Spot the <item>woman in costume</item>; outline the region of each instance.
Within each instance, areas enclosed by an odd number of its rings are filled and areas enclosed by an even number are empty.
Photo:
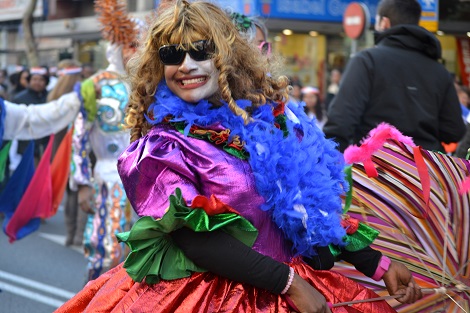
[[[80,208],[89,214],[83,238],[85,249],[85,254],[88,260],[86,281],[95,279],[101,274],[117,265],[127,257],[126,245],[118,243],[115,234],[129,229],[132,217],[130,207],[116,167],[117,158],[125,149],[129,142],[129,132],[124,126],[125,111],[128,101],[128,88],[122,77],[125,73],[125,65],[135,50],[134,42],[137,36],[137,25],[127,15],[124,4],[115,0],[97,0],[95,4],[95,9],[99,15],[99,19],[102,26],[103,37],[109,41],[106,56],[109,64],[107,68],[99,71],[90,78],[101,87],[101,98],[94,102],[85,102],[84,110],[79,113],[74,125],[73,148],[71,180],[71,190],[78,190],[78,203]],[[92,171],[90,157],[91,150],[97,159]]]
[[[126,120],[131,129],[131,144],[118,159],[118,170],[131,205],[140,217],[130,232],[119,234],[118,238],[130,246],[131,252],[125,262],[92,282],[56,312],[289,312],[293,309],[300,312],[331,312],[327,304],[376,297],[373,292],[346,278],[331,271],[316,271],[312,267],[325,270],[334,259],[327,245],[334,245],[342,258],[349,260],[373,278],[385,280],[392,293],[402,294],[401,301],[413,301],[420,295],[407,268],[399,263],[386,264],[366,244],[350,251],[346,231],[341,225],[341,195],[344,191],[343,164],[341,156],[300,109],[285,107],[287,78],[277,76],[257,47],[242,38],[228,16],[217,6],[204,2],[177,1],[175,5],[163,11],[150,29],[144,46],[130,68],[132,91]],[[384,301],[337,308],[332,312],[395,312]]]
[[[85,254],[88,260],[86,281],[91,280],[123,261],[127,255],[124,244],[118,244],[115,234],[129,229],[131,219],[130,208],[120,179],[116,169],[117,158],[124,151],[129,141],[129,132],[123,126],[128,93],[125,83],[119,78],[120,73],[107,69],[99,72],[90,78],[101,86],[102,97],[93,103],[85,103],[84,110],[80,111],[74,125],[74,131],[72,145],[72,168],[70,179],[71,190],[78,191],[78,204],[81,210],[89,213],[83,237],[83,241],[85,248]],[[122,62],[121,47],[112,47],[112,53],[118,64]],[[93,170],[89,154],[93,151],[96,158],[96,163]]]

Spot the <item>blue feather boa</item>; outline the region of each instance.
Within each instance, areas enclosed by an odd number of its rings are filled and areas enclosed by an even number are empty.
[[[326,139],[320,129],[308,120],[302,109],[293,107],[286,108],[288,136],[284,137],[284,132],[274,126],[273,107],[269,104],[261,106],[252,113],[254,121],[246,125],[241,117],[235,115],[226,104],[216,108],[206,100],[195,103],[187,103],[173,94],[165,84],[161,83],[157,89],[155,96],[156,101],[148,108],[152,118],[146,117],[151,124],[158,124],[167,116],[172,115],[171,122],[186,122],[185,135],[187,135],[192,124],[203,127],[219,123],[231,130],[231,136],[238,135],[246,142],[245,148],[250,155],[249,160],[255,179],[257,191],[264,197],[265,202],[260,209],[270,212],[274,221],[282,230],[287,238],[292,242],[295,253],[310,257],[316,254],[315,246],[326,246],[330,244],[344,245],[345,230],[340,225],[342,206],[340,196],[347,187],[343,172],[344,163],[342,155],[336,150],[333,142]],[[247,100],[237,100],[236,103],[242,108],[250,107],[251,102]]]

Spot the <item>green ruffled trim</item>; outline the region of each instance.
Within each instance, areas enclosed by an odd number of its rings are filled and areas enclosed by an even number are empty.
[[[221,146],[224,151],[238,158],[243,160],[247,160],[249,158],[249,154],[245,149],[239,150],[233,147],[229,146],[227,141],[224,142],[220,144],[215,143],[214,141],[210,139],[210,134],[206,135],[192,134],[194,133],[189,132],[188,135],[190,137],[208,141],[214,144],[214,145]],[[184,134],[184,130],[186,126],[186,122],[170,122],[170,126],[171,124],[177,130],[181,133]]]
[[[280,128],[283,132],[284,137],[286,137],[290,134],[289,133],[287,126],[287,117],[285,114],[281,114],[277,116],[276,115],[275,121],[279,124]]]
[[[356,232],[350,235],[346,235],[345,238],[346,245],[344,249],[351,252],[358,251],[367,247],[377,238],[380,232],[369,226],[361,222],[360,221],[358,228]],[[329,245],[330,250],[335,258],[341,254],[341,250],[338,246],[334,245]]]
[[[350,235],[346,235],[344,239],[346,245],[344,249],[351,252],[358,251],[367,247],[370,246],[380,233],[380,232],[366,224],[359,222],[358,230],[354,233]],[[344,167],[345,177],[349,185],[349,188],[345,198],[345,203],[343,209],[343,214],[346,214],[351,206],[353,193],[352,165]],[[333,256],[338,257],[341,253],[341,249],[336,245],[329,245],[329,248],[333,255]]]
[[[88,80],[83,81],[81,85],[81,90],[80,88],[81,93],[84,103],[85,110],[87,111],[87,120],[92,123],[95,119],[97,114],[96,96],[95,87],[93,81],[90,79],[86,79]]]
[[[183,251],[174,244],[169,233],[186,226],[196,232],[205,232],[221,229],[251,248],[258,235],[257,229],[247,220],[241,216],[234,213],[224,213],[210,216],[202,209],[194,209],[187,207],[182,197],[181,190],[177,188],[174,195],[169,196],[170,204],[168,210],[161,219],[155,219],[149,216],[142,217],[136,222],[130,231],[117,234],[118,241],[127,243],[131,251],[124,263],[124,267],[131,278],[138,283],[144,280],[149,284],[158,283],[161,279],[172,280],[190,276],[192,272],[205,272],[206,270],[196,265],[184,255]]]
[[[349,188],[346,194],[345,203],[343,209],[343,214],[346,214],[348,211],[351,205],[352,201],[353,189],[352,170],[352,165],[348,165],[350,166],[345,166],[344,170],[345,174],[346,181],[348,182],[349,186]]]

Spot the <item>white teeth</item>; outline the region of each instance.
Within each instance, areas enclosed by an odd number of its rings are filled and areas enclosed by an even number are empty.
[[[184,80],[181,81],[183,85],[199,83],[205,81],[205,77],[201,77],[199,78]]]

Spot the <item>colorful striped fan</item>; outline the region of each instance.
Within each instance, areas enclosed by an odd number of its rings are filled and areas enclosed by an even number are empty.
[[[372,246],[391,258],[404,263],[412,271],[416,281],[422,288],[434,288],[445,287],[447,292],[428,294],[414,304],[404,305],[394,301],[390,303],[399,312],[469,312],[470,270],[469,262],[470,210],[470,198],[468,194],[460,195],[457,189],[470,173],[470,161],[460,159],[410,146],[393,140],[388,140],[364,158],[364,162],[353,163],[352,172],[353,187],[352,192],[352,204],[347,213],[365,222],[381,232]],[[377,291],[381,289],[386,294],[384,285],[354,273],[349,266],[344,264],[339,266],[339,271],[357,280]],[[344,155],[348,163],[348,150]]]

